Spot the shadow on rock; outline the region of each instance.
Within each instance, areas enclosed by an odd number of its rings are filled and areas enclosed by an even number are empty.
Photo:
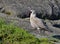
[[[60,28],[60,24],[55,24],[52,26],[59,28]]]
[[[56,35],[52,36],[52,37],[60,40],[60,35]]]

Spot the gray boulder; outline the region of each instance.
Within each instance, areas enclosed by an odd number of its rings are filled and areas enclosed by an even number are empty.
[[[6,11],[8,10],[8,7],[11,11],[15,11],[16,12],[12,14],[18,13],[17,14],[13,16],[19,16],[23,18],[28,17],[29,17],[30,13],[28,9],[30,9],[27,7],[29,7],[36,10],[37,15],[40,19],[41,18],[54,19],[52,20],[56,19],[60,19],[60,0],[0,0],[0,4],[1,2]]]
[[[59,19],[60,19],[60,0],[0,0],[0,18],[4,18],[5,19],[7,24],[11,23],[15,25],[23,28],[31,33],[36,35],[37,37],[38,35],[38,33],[35,33],[33,29],[32,31],[32,26],[31,28],[29,20],[23,19],[20,18],[25,18],[30,16],[30,14],[29,7],[35,10],[36,10],[37,16],[38,17],[44,19],[46,19],[44,20],[47,25],[47,26],[55,32],[52,34],[60,34],[60,27],[56,27],[56,24],[60,24],[60,20],[56,20]],[[47,19],[51,19],[52,20],[45,21]],[[4,8],[4,9],[3,10],[3,8]],[[49,35],[50,35],[50,34],[49,33]]]

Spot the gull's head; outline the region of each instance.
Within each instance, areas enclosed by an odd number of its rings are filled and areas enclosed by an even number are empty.
[[[33,13],[35,13],[35,10],[29,10]]]
[[[30,10],[31,11],[31,15],[29,16],[34,17],[36,16],[35,10]]]
[[[31,10],[29,11],[34,12],[36,10]]]
[[[32,13],[33,12],[34,14],[35,10],[30,7],[28,7],[28,10]]]
[[[29,6],[28,9],[30,12],[30,17],[35,17],[36,15],[35,10],[30,8]]]

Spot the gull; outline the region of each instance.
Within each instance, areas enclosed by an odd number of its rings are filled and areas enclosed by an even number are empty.
[[[32,27],[37,29],[39,33],[42,33],[40,32],[45,33],[45,31],[54,32],[46,27],[48,26],[45,26],[44,21],[41,19],[36,17],[36,13],[35,10],[29,10],[31,11],[30,18],[30,22]]]

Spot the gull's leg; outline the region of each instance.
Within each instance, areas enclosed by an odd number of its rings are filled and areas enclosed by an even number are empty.
[[[41,28],[40,31],[41,35],[47,35],[45,33],[45,29],[43,28]]]
[[[42,30],[42,34],[45,35],[45,30]]]
[[[42,30],[40,28],[40,32],[42,35]]]
[[[42,33],[44,36],[48,36],[47,35],[45,32],[47,31],[43,30],[42,29]]]
[[[40,31],[40,35],[44,35],[44,34],[45,30],[44,32],[41,28]]]
[[[42,34],[46,32],[40,28],[37,28],[38,33],[42,35]]]
[[[38,33],[40,33],[40,28],[37,28]]]

